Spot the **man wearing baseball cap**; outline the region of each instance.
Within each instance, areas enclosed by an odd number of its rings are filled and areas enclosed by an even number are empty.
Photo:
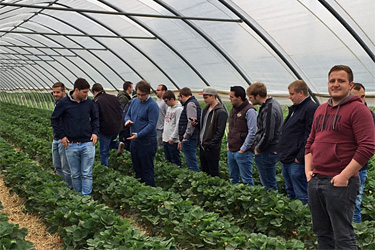
[[[200,159],[202,170],[211,176],[219,176],[219,165],[220,153],[222,138],[224,134],[228,115],[222,104],[218,103],[217,98],[217,90],[211,87],[204,88],[202,93],[204,101],[207,105],[203,110],[199,121],[200,131],[198,139],[199,143],[200,153]]]

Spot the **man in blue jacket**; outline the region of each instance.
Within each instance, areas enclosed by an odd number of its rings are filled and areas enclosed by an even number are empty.
[[[279,140],[278,147],[279,160],[282,164],[282,171],[285,184],[285,188],[290,199],[293,200],[297,199],[302,201],[305,205],[308,201],[307,182],[305,173],[304,156],[306,142],[311,130],[312,123],[315,111],[318,106],[308,95],[308,85],[302,80],[293,81],[288,87],[289,93],[289,98],[293,104],[289,109],[288,115],[285,119],[281,131],[281,136]]]
[[[69,92],[68,96],[58,102],[51,117],[51,123],[56,136],[66,148],[66,155],[71,172],[73,188],[83,195],[90,195],[92,191],[92,172],[95,155],[95,146],[99,129],[99,118],[97,109],[93,101],[87,98],[90,87],[89,83],[84,78],[78,78],[74,84],[74,90]]]
[[[159,108],[157,104],[150,96],[151,87],[149,83],[143,80],[137,83],[136,88],[137,97],[132,100],[128,111],[125,117],[125,126],[131,126],[130,129],[131,135],[127,140],[131,140],[130,149],[133,166],[136,175],[135,177],[140,179],[142,183],[151,186],[155,186],[154,173],[154,159],[157,149],[157,134],[156,127],[159,115]]]

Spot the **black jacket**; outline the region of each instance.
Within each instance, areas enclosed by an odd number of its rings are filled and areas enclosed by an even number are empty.
[[[319,106],[308,97],[300,103],[296,105],[292,105],[289,109],[289,114],[285,119],[282,126],[281,131],[281,136],[279,140],[278,147],[278,153],[280,162],[287,164],[294,162],[296,158],[300,163],[304,164],[305,147],[307,139],[310,133],[314,115],[316,109]]]
[[[122,128],[122,111],[120,103],[114,95],[110,95],[102,91],[95,96],[94,101],[97,105],[99,114],[100,133],[107,136],[118,134]]]
[[[198,136],[199,141],[199,145],[201,145],[205,150],[214,149],[221,149],[221,144],[222,138],[224,134],[228,117],[228,113],[227,113],[222,105],[218,103],[209,114],[207,119],[205,131],[203,137],[203,142],[200,141],[200,136]],[[203,120],[205,116],[209,109],[209,104],[203,110],[199,122],[201,131],[202,129]]]

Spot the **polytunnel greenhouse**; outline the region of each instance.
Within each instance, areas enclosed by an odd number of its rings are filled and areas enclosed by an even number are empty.
[[[246,114],[236,110],[232,87],[241,86],[245,91],[261,82],[267,87],[267,97],[280,103],[279,119],[266,128],[280,129],[295,113],[296,102],[293,91],[300,93],[292,83],[299,79],[305,82],[314,107],[325,105],[332,94],[328,87],[330,69],[337,64],[351,67],[355,82],[362,84],[361,99],[373,113],[375,108],[375,0],[369,0],[89,0],[0,0],[0,249],[265,249],[310,249],[323,248],[313,228],[313,216],[307,201],[291,196],[283,164],[279,158],[275,159],[275,188],[267,188],[256,160],[258,151],[256,140],[263,103],[254,103],[254,142],[242,150],[250,132],[248,120],[245,137],[239,130],[230,134],[231,126],[242,126],[244,117],[248,118],[249,105]],[[106,95],[117,96],[125,87],[124,82],[149,82],[151,95],[132,90],[133,100],[120,111],[121,131],[113,139],[116,143],[103,164],[104,141],[102,117],[115,115],[100,110],[100,104],[90,113],[91,139],[84,141],[68,138],[64,121],[68,115],[56,115],[63,106],[56,96],[54,84],[64,83],[61,99],[76,98],[74,83],[83,77],[90,86],[86,98],[82,95],[78,102],[95,100],[100,93],[91,87],[100,82]],[[189,140],[184,132],[175,140],[164,141],[152,152],[153,145],[140,149],[134,146],[141,132],[131,133],[121,142],[121,134],[127,126],[135,126],[129,114],[143,94],[170,107],[166,100],[157,95],[161,85],[172,91],[182,104],[177,127],[183,119],[191,131],[198,131],[193,156],[199,159],[196,172],[189,165],[183,143]],[[365,183],[362,178],[362,202],[356,201],[361,222],[349,223],[359,249],[375,249],[375,157],[368,156]],[[77,182],[67,148],[74,144],[92,143],[94,147],[90,174],[92,190],[86,195],[65,179],[65,174]],[[217,165],[217,175],[210,175],[202,166],[203,155],[215,154],[202,144],[207,130],[220,130],[207,125],[211,112],[211,105],[206,99],[213,96],[226,112],[226,118],[213,162]],[[238,182],[234,182],[234,173],[229,158],[234,137],[242,138],[241,144],[235,152],[252,152],[248,166],[253,183],[245,182],[243,169],[237,171]],[[154,184],[150,185],[139,176],[133,152],[141,152],[145,160],[151,153]],[[289,141],[290,149],[303,148],[303,157],[309,154],[309,146],[305,146],[310,134],[312,119],[317,119],[312,111],[307,134],[291,136]],[[186,86],[197,100],[196,111],[186,111],[188,99],[184,100]],[[177,148],[179,163],[169,160],[165,153],[168,142]],[[373,134],[366,123],[358,122],[364,129],[363,138],[370,141]],[[55,155],[65,159],[58,162],[68,167],[70,173],[58,172]],[[334,131],[338,114],[323,117],[322,126],[333,121]],[[333,154],[341,164],[344,160],[337,154],[339,148],[322,153],[321,158]],[[359,117],[358,110],[347,111],[344,106],[342,114]],[[374,143],[369,143],[363,157],[375,149]],[[325,175],[310,172],[313,177],[327,179]],[[337,144],[346,137],[343,133],[335,138]],[[68,125],[78,130],[84,122]],[[295,156],[292,161],[306,167]],[[85,117],[85,111],[80,110],[79,118]],[[336,248],[344,248],[341,243],[336,241]],[[363,166],[353,156],[357,167]],[[207,159],[205,165],[214,164]],[[208,87],[210,92],[201,92]]]

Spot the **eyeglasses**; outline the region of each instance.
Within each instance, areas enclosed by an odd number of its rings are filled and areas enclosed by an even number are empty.
[[[137,96],[144,97],[148,95],[147,93],[137,93]]]

